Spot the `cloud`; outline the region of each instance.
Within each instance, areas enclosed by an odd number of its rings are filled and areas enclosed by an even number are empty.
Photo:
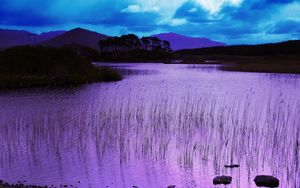
[[[51,1],[47,0],[46,0],[42,3],[37,1],[34,3],[25,0],[21,0],[17,2],[15,2],[7,0],[2,0],[0,6],[0,24],[27,26],[25,25],[36,26],[43,25],[60,23],[62,19],[51,19],[52,15],[51,14],[47,14],[44,10],[45,10],[52,5]]]
[[[172,19],[167,23],[171,26],[178,26],[183,25],[188,22],[187,21],[187,20],[183,18],[182,19],[178,19],[174,18],[176,19]]]
[[[184,19],[192,23],[210,22],[214,20],[214,16],[210,15],[210,13],[209,11],[204,9],[203,7],[198,4],[194,2],[187,2],[183,4],[176,10],[176,11],[173,17],[173,18],[178,19]]]
[[[286,20],[287,21],[282,21],[275,24],[274,25],[271,29],[269,33],[275,34],[279,34],[294,33],[300,34],[300,21]]]
[[[214,39],[223,41],[229,44],[244,43],[254,43],[273,42],[279,40],[287,40],[299,36],[297,23],[300,23],[300,6],[299,2],[291,1],[249,0],[251,1],[240,1],[233,2],[233,1],[225,3],[220,1],[215,6],[218,7],[215,12],[210,10],[198,1],[188,1],[178,8],[173,18],[184,18],[188,21],[187,26],[188,29],[177,29],[181,34],[185,34],[209,37]]]
[[[242,1],[243,0],[208,0],[197,0],[195,1],[201,5],[201,6],[212,14],[216,13],[220,11],[224,5],[234,6],[238,6]]]
[[[143,8],[139,5],[133,4],[135,5],[129,5],[125,8],[121,10],[121,12],[132,13],[148,12],[158,12],[159,10],[159,8],[155,6],[150,8]]]
[[[141,7],[138,5],[130,5],[124,9],[121,10],[121,12],[133,13],[137,13],[142,11]]]
[[[58,28],[63,29],[69,28],[72,26],[81,26],[90,28],[111,35],[111,33],[135,32],[141,35],[170,31],[192,36],[207,37],[225,42],[231,44],[245,42],[251,43],[255,42],[259,43],[280,40],[285,40],[299,36],[300,10],[300,4],[299,0],[171,0],[115,0],[112,4],[110,0],[42,0],[1,0],[0,7],[0,26],[16,28],[23,28],[40,31],[44,29]]]

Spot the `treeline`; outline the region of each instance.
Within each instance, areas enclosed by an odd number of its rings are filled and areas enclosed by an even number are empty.
[[[201,48],[197,49],[181,50],[176,52],[177,55],[221,55],[242,56],[264,56],[285,55],[300,55],[300,40],[294,40],[292,41],[288,41],[279,43],[275,43],[256,45],[241,45],[229,46],[219,47]]]
[[[83,47],[64,47],[60,48],[44,47],[39,46],[35,47],[29,46],[21,46],[4,50],[0,52],[0,88],[42,86],[56,86],[63,85],[61,86],[101,81],[109,81],[120,80],[122,77],[116,72],[112,70],[103,68],[101,69],[94,67],[87,57],[94,53],[90,49]]]
[[[120,37],[114,37],[99,41],[100,59],[104,61],[132,61],[130,62],[143,61],[147,62],[150,61],[156,61],[167,62],[171,61],[172,57],[172,53],[170,43],[166,41],[161,40],[156,37],[144,37],[140,39],[136,35],[132,34],[124,35]]]
[[[102,61],[115,62],[162,62],[167,63],[172,61],[173,54],[159,51],[154,51],[136,50],[131,50],[133,51],[124,52],[124,51],[116,53],[110,52],[103,52],[99,54],[99,58],[98,59]]]

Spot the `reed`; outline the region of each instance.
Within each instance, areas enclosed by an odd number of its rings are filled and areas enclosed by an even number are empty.
[[[201,167],[210,166],[216,174],[226,173],[225,164],[239,163],[241,167],[241,174],[251,177],[263,169],[281,177],[284,186],[291,187],[298,183],[300,154],[299,149],[300,135],[300,103],[299,99],[295,101],[280,93],[268,97],[259,95],[250,90],[238,97],[229,93],[221,97],[210,97],[191,92],[185,92],[178,94],[166,94],[165,88],[153,94],[147,89],[138,92],[131,88],[125,97],[118,88],[108,94],[101,94],[101,100],[96,97],[75,111],[70,105],[62,104],[52,111],[46,108],[34,111],[26,111],[16,114],[16,109],[9,110],[0,109],[0,126],[1,142],[0,167],[6,167],[13,163],[25,154],[30,156],[37,163],[43,162],[33,158],[41,152],[54,153],[59,160],[65,152],[70,152],[82,159],[86,159],[91,147],[95,150],[100,161],[107,154],[111,152],[118,154],[122,164],[135,159],[147,159],[167,163],[177,162],[177,166],[192,169],[197,165]]]

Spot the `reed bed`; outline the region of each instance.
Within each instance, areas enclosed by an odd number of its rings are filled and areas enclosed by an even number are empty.
[[[281,93],[276,93],[272,96],[260,95],[249,89],[239,96],[228,93],[221,97],[202,95],[196,92],[188,91],[179,93],[165,92],[168,88],[163,87],[154,93],[146,89],[137,91],[130,88],[124,97],[120,88],[108,94],[102,94],[100,99],[96,97],[78,108],[74,109],[62,104],[51,111],[47,108],[30,111],[20,111],[16,114],[16,109],[9,111],[0,110],[0,131],[0,168],[7,168],[20,158],[26,156],[36,164],[41,163],[40,159],[36,158],[41,152],[56,156],[59,161],[67,152],[77,157],[82,161],[87,158],[91,149],[95,150],[99,161],[110,152],[119,156],[120,163],[125,163],[139,159],[147,159],[166,164],[175,162],[179,168],[190,169],[208,167],[212,175],[230,173],[223,165],[236,163],[241,165],[238,175],[247,177],[250,181],[258,173],[264,172],[272,174],[280,178],[283,187],[296,187],[299,183],[300,171],[299,166],[300,154],[299,149],[300,135],[300,99],[291,98]],[[236,184],[241,188],[243,182],[237,180]]]

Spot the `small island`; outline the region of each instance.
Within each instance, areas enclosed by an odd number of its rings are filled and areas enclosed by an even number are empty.
[[[11,88],[30,87],[53,86],[71,86],[85,83],[100,82],[117,81],[122,79],[122,76],[117,72],[111,68],[103,67],[98,68],[91,64],[91,60],[81,55],[80,56],[80,51],[73,50],[78,48],[63,47],[59,48],[36,46],[21,46],[12,48],[0,52],[0,88]]]
[[[120,37],[112,37],[105,40],[101,40],[98,42],[100,51],[99,54],[99,58],[101,61],[112,62],[161,62],[168,63],[172,61],[172,57],[173,53],[169,42],[164,40],[160,40],[159,38],[155,37],[144,37],[140,38],[132,33],[127,35],[123,35]]]

